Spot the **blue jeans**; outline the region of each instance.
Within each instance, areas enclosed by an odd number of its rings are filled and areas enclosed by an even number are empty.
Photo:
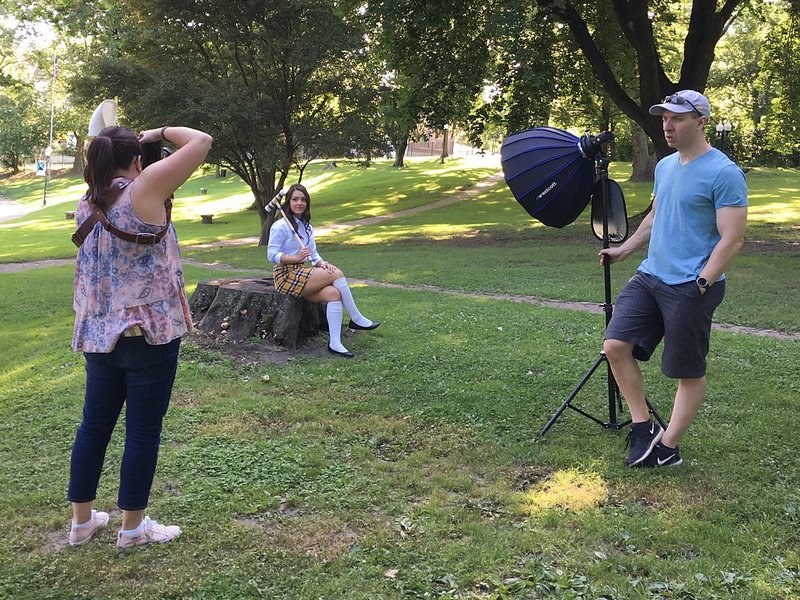
[[[72,502],[89,502],[95,499],[107,447],[123,405],[126,404],[125,421],[126,427],[125,446],[121,462],[118,506],[124,510],[142,510],[147,506],[158,457],[163,418],[167,410],[177,368],[180,338],[163,345],[149,345],[142,336],[120,338],[112,353],[84,353],[86,361],[86,390],[82,421],[77,431],[71,459],[68,499]]]

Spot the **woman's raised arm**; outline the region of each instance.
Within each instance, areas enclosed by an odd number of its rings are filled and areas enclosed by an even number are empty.
[[[141,143],[165,141],[179,147],[171,155],[148,166],[136,179],[136,184],[132,189],[132,202],[137,210],[142,215],[163,206],[164,201],[182,185],[205,159],[212,146],[212,138],[209,134],[187,127],[167,127],[143,131],[139,137]]]

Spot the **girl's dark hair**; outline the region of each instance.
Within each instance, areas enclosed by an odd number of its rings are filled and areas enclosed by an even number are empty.
[[[141,146],[137,136],[134,132],[126,128],[118,126],[111,126],[103,129],[92,141],[87,150],[84,172],[84,179],[88,185],[88,195],[97,206],[105,211],[108,207],[108,192],[117,169],[128,169],[136,157],[141,155]]]
[[[303,225],[307,235],[311,235],[311,229],[310,225],[311,219],[311,214],[310,209],[311,203],[310,196],[305,186],[298,183],[290,186],[284,198],[283,205],[283,210],[290,225],[295,231],[298,231],[298,226],[297,219],[291,210],[290,203],[292,197],[295,191],[299,191],[304,195],[307,204],[304,213],[300,216],[300,221]]]

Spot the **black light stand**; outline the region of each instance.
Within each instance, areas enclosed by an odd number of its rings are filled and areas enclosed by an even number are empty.
[[[539,433],[537,437],[542,437],[555,423],[568,407],[605,428],[617,430],[631,424],[631,419],[620,423],[617,412],[623,409],[620,391],[605,353],[601,351],[599,356],[577,385]],[[581,153],[588,159],[593,158],[596,165],[596,171],[602,192],[602,249],[608,249],[610,245],[608,213],[609,215],[609,190],[608,167],[610,161],[600,147],[613,136],[609,134],[602,134],[596,138],[585,136],[580,140]],[[608,421],[604,421],[573,405],[572,402],[584,386],[603,363],[606,363],[608,406]],[[611,292],[610,260],[603,261],[605,292],[605,301],[602,307],[604,311],[606,329],[612,317],[613,308]],[[665,423],[647,398],[645,398],[648,408],[663,429],[667,427]]]

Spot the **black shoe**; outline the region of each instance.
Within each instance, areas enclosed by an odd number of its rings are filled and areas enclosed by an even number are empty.
[[[657,443],[648,457],[635,467],[653,468],[662,467],[679,467],[683,462],[680,456],[679,447],[671,448],[659,442]]]
[[[377,328],[381,324],[378,322],[371,322],[371,324],[367,326],[363,326],[356,323],[351,319],[350,319],[348,324],[348,328],[355,330],[372,330]]]
[[[663,435],[663,429],[656,423],[652,421],[642,423],[635,423],[631,425],[631,429],[628,435],[627,442],[629,449],[628,455],[624,460],[624,464],[629,467],[634,467],[638,465],[648,457]]]
[[[347,351],[343,351],[343,352],[335,350],[329,346],[327,346],[327,348],[329,352],[342,357],[347,358],[353,358],[354,354],[351,352]]]

